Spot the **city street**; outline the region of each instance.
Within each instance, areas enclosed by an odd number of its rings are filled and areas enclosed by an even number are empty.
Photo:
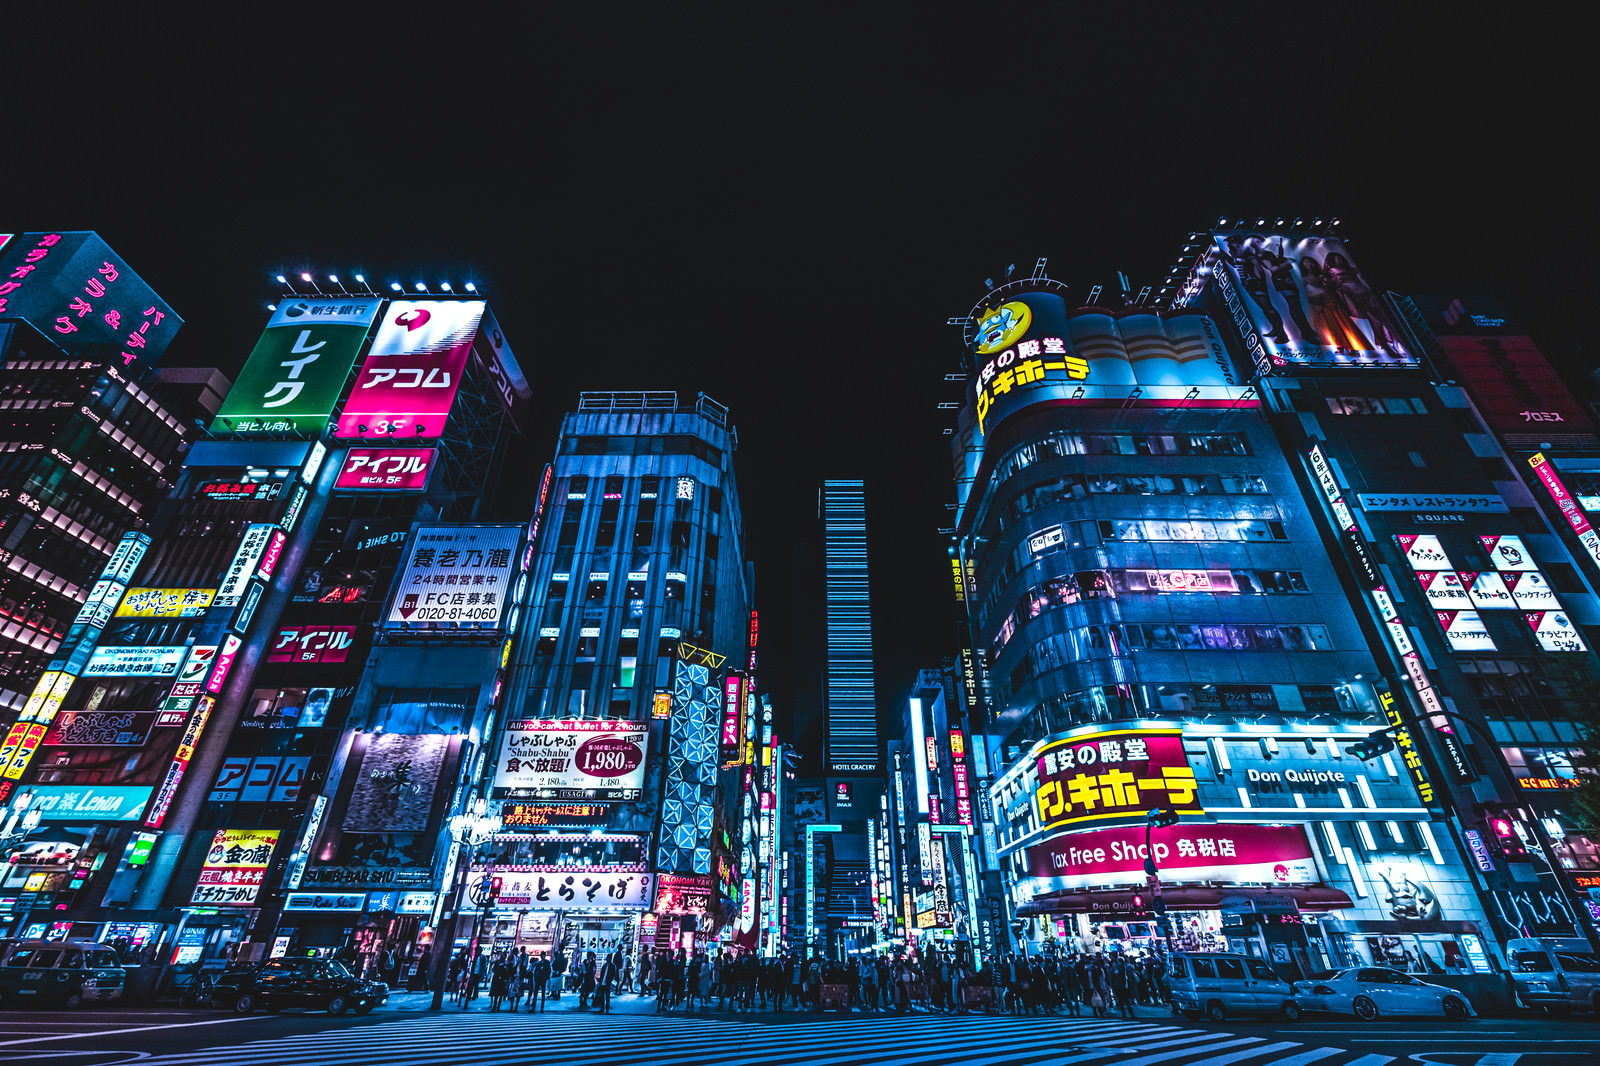
[[[920,1066],[1025,1066],[1032,1063],[1137,1066],[1378,1066],[1388,1063],[1432,1063],[1441,1066],[1550,1066],[1595,1060],[1600,1054],[1600,1021],[1569,1019],[1554,1027],[1542,1016],[1446,1024],[1432,1019],[1384,1020],[1370,1024],[1349,1019],[1308,1017],[1299,1022],[1231,1020],[1222,1026],[1176,1019],[1154,1008],[1141,1008],[1139,1020],[968,1015],[826,1015],[766,1012],[657,1015],[651,999],[624,994],[608,1017],[577,1011],[570,993],[541,1016],[459,1010],[429,1013],[425,995],[400,995],[372,1016],[334,1018],[321,1013],[239,1016],[217,1011],[110,1009],[78,1015],[0,1011],[0,1051],[8,1061],[100,1066],[136,1061],[149,1066],[278,1064],[343,1066],[472,1063],[595,1066],[644,1063],[682,1066],[908,1064]]]

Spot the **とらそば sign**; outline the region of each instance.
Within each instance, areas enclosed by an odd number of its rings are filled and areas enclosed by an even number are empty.
[[[1203,815],[1195,774],[1187,761],[1179,728],[1110,730],[1042,741],[1030,755],[1038,774],[1032,797],[1041,833],[1047,835],[1062,830],[1141,822],[1151,808],[1161,807],[1182,815]]]
[[[496,797],[561,800],[632,801],[641,795],[645,771],[648,732],[646,724],[619,720],[537,720],[508,723],[503,733],[493,778]]]

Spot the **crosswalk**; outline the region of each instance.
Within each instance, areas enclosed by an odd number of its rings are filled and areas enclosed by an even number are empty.
[[[1009,1066],[1097,1066],[1384,1066],[1392,1057],[1280,1040],[1142,1021],[982,1016],[845,1017],[768,1023],[711,1018],[617,1014],[608,1016],[548,1014],[450,1014],[426,1016],[142,1059],[138,1066],[449,1066],[456,1063],[556,1066]]]

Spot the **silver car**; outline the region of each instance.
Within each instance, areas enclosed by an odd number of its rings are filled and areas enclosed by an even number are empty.
[[[1467,996],[1459,990],[1421,981],[1409,974],[1383,967],[1357,967],[1337,971],[1325,976],[1293,982],[1293,994],[1302,1009],[1352,1014],[1367,1022],[1384,1015],[1415,1014],[1441,1015],[1451,1019],[1475,1018],[1476,1012]]]

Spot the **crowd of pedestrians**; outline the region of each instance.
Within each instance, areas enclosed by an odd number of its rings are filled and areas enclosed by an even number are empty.
[[[1134,1005],[1160,1006],[1171,1000],[1165,963],[1158,955],[1135,959],[1119,954],[1006,956],[979,972],[967,957],[932,949],[913,956],[861,955],[849,961],[787,955],[765,959],[744,953],[641,949],[636,960],[620,948],[607,952],[559,950],[549,954],[513,948],[469,957],[464,950],[451,959],[448,981],[456,1006],[469,1007],[487,995],[489,1011],[543,1011],[547,1000],[575,993],[579,1009],[610,1013],[612,996],[624,993],[654,997],[657,1012],[825,1010],[1041,1013],[1134,1017]]]

